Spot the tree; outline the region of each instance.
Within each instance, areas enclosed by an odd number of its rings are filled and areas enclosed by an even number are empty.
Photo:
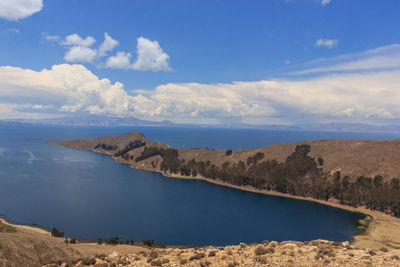
[[[57,228],[53,227],[51,233],[52,236],[57,237],[64,238],[64,232],[59,231]]]

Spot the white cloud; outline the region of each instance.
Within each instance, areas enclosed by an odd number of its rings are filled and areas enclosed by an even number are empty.
[[[36,110],[40,107],[51,107],[60,112],[67,112],[84,111],[92,113],[104,113],[118,115],[122,114],[125,115],[129,114],[133,111],[134,97],[128,95],[124,89],[122,84],[117,82],[113,84],[108,79],[100,79],[88,70],[83,65],[75,65],[63,64],[54,66],[50,69],[45,69],[39,72],[26,69],[17,68],[8,66],[0,67],[0,99],[7,104],[7,111],[4,107],[4,112],[0,115],[4,118],[7,114],[11,114],[15,119],[15,113],[21,114],[21,109],[25,109],[30,108]],[[32,111],[27,110],[27,114]]]
[[[400,44],[390,45],[371,49],[361,53],[338,56],[334,58],[317,60],[306,64],[308,68],[300,71],[294,72],[294,74],[306,74],[330,72],[348,72],[371,71],[375,71],[389,69],[400,69]]]
[[[118,52],[115,56],[111,56],[106,59],[105,67],[109,68],[122,69],[132,69],[140,71],[172,71],[172,68],[169,67],[168,61],[169,57],[162,49],[157,41],[152,41],[143,37],[137,38],[137,58],[135,62],[131,65],[131,53],[123,52]]]
[[[119,45],[119,42],[111,37],[108,33],[104,33],[104,42],[100,45],[99,50],[99,56],[101,57],[105,56],[108,51],[112,51],[115,47]]]
[[[168,62],[169,58],[168,54],[164,52],[157,41],[152,41],[148,39],[140,36],[137,40],[137,60],[133,63],[132,68],[136,70],[143,71],[155,71],[153,72],[162,71],[171,71],[171,69]]]
[[[6,30],[6,32],[13,33],[20,33],[20,30],[16,28],[10,28]]]
[[[68,46],[76,46],[89,47],[93,45],[96,41],[92,36],[88,36],[84,39],[77,34],[75,33],[76,34],[72,34],[65,37],[65,39],[62,43],[63,45]]]
[[[65,53],[64,58],[65,61],[71,63],[91,63],[97,58],[98,54],[97,49],[90,48],[96,41],[92,36],[88,36],[85,38],[80,37],[77,33],[66,36],[65,38],[61,43],[62,45],[70,47],[68,51]],[[45,35],[45,39],[52,41],[57,41],[59,40],[58,36]]]
[[[137,58],[135,62],[131,63],[132,54],[128,52],[117,52],[114,56],[110,56],[103,61],[99,63],[100,60],[107,55],[107,52],[112,51],[115,47],[119,45],[119,42],[111,37],[108,33],[104,33],[104,40],[98,48],[92,48],[92,45],[97,41],[91,35],[84,38],[75,33],[67,36],[62,40],[58,35],[49,35],[46,33],[42,33],[43,37],[45,40],[58,42],[60,44],[67,47],[68,51],[65,53],[64,60],[69,63],[93,63],[97,60],[100,66],[108,68],[123,69],[127,70],[150,71],[156,72],[161,71],[173,71],[168,62],[169,57],[162,49],[157,41],[152,41],[143,37],[137,38]]]
[[[326,47],[331,49],[332,48],[338,45],[338,40],[330,39],[318,39],[315,44],[318,47]]]
[[[107,60],[105,65],[107,68],[124,69],[128,69],[132,68],[132,65],[130,63],[131,55],[132,54],[123,52],[119,52],[114,56],[110,56]]]
[[[233,119],[245,122],[270,123],[282,123],[303,120],[317,121],[326,119],[360,121],[376,121],[388,119],[400,119],[400,107],[398,103],[400,92],[398,88],[400,81],[400,70],[384,71],[369,73],[356,73],[328,75],[322,77],[301,79],[295,81],[275,79],[262,81],[209,84],[191,83],[177,84],[171,83],[158,86],[152,90],[136,91],[134,95],[129,95],[122,84],[117,82],[113,84],[108,79],[100,79],[82,65],[61,64],[38,72],[30,70],[6,66],[0,68],[0,98],[8,107],[0,117],[28,114],[51,107],[58,112],[88,112],[94,114],[109,114],[121,116],[134,116],[144,119],[160,120],[167,119],[177,122],[215,122]]]
[[[330,4],[332,0],[322,0],[321,5],[323,5],[324,6],[329,4],[329,2]]]
[[[43,1],[41,0],[1,0],[0,3],[0,18],[16,21],[32,15],[33,14],[40,11],[42,9],[43,5]]]
[[[65,54],[64,59],[66,62],[73,63],[90,63],[94,61],[97,56],[97,50],[82,46],[72,46]]]
[[[43,38],[48,41],[60,42],[60,38],[61,39],[59,36],[55,35],[50,35],[44,32],[43,31],[42,36]]]

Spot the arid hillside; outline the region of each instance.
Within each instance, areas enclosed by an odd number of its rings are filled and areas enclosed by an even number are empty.
[[[381,244],[373,248],[364,248],[353,245],[348,242],[334,242],[323,240],[316,240],[308,242],[284,241],[286,242],[264,241],[260,244],[239,244],[224,247],[206,246],[190,248],[157,248],[138,245],[111,245],[91,243],[82,243],[68,244],[64,242],[64,238],[53,237],[46,231],[26,226],[11,225],[0,219],[0,267],[23,267],[92,266],[96,267],[143,266],[208,266],[212,267],[227,266],[400,266],[400,250]]]
[[[213,164],[220,167],[227,162],[234,163],[247,162],[249,157],[252,157],[259,152],[264,154],[263,158],[259,160],[259,163],[264,161],[276,159],[279,162],[284,162],[289,155],[294,152],[297,145],[308,144],[311,149],[309,155],[316,159],[320,157],[323,159],[323,165],[320,166],[324,172],[335,172],[339,170],[343,176],[347,175],[353,178],[360,176],[374,177],[376,175],[380,175],[387,179],[395,178],[400,178],[400,139],[389,141],[353,140],[320,140],[278,144],[256,149],[241,150],[230,152],[223,150],[201,149],[177,149],[178,155],[178,159],[187,162],[194,159],[198,162],[205,162],[209,161]],[[145,138],[143,134],[139,132],[133,132],[124,135],[112,137],[111,136],[87,140],[82,139],[69,141],[51,142],[57,144],[65,146],[89,150],[116,156],[114,155],[120,151],[126,150],[125,157],[115,157],[121,162],[128,163],[136,167],[151,170],[159,170],[162,159],[160,155],[155,155],[144,159],[140,161],[135,161],[142,153],[144,149],[154,147],[167,149],[171,146],[157,142],[151,142]],[[130,150],[129,145],[135,143],[137,147],[132,146]]]

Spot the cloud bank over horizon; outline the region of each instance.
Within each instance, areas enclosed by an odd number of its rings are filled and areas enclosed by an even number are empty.
[[[120,82],[112,83],[107,79],[100,79],[84,66],[77,64],[73,65],[67,64],[55,65],[50,69],[36,71],[8,66],[0,67],[0,119],[35,116],[48,116],[52,114],[73,114],[77,113],[101,114],[125,117],[130,116],[153,120],[170,120],[176,122],[211,123],[221,123],[228,121],[263,124],[280,123],[284,124],[296,122],[297,120],[318,122],[331,121],[371,122],[400,119],[400,107],[398,103],[400,96],[400,64],[394,65],[385,57],[400,59],[400,43],[367,51],[355,57],[344,56],[340,59],[346,61],[339,64],[337,59],[331,59],[330,70],[342,70],[338,73],[322,69],[323,75],[315,77],[305,77],[294,80],[282,79],[273,79],[249,82],[240,82],[208,84],[196,83],[170,83],[160,85],[150,90],[128,90]],[[374,62],[384,60],[381,64],[381,69],[376,70]],[[358,69],[361,60],[363,68],[363,72],[353,72]],[[366,71],[366,62],[371,62],[370,71]],[[304,71],[317,71],[312,68]]]

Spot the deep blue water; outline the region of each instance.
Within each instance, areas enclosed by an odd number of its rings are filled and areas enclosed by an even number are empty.
[[[317,139],[392,139],[399,138],[398,134],[382,133],[321,132],[256,130],[135,127],[101,127],[10,125],[0,125],[0,214],[4,214],[10,220],[27,224],[37,224],[49,227],[55,226],[70,236],[92,238],[118,236],[123,239],[154,239],[156,243],[196,245],[212,244],[217,245],[236,244],[240,242],[259,242],[263,240],[310,240],[314,239],[349,240],[356,231],[355,227],[361,215],[310,202],[245,192],[200,181],[169,179],[157,173],[136,170],[116,162],[105,155],[48,144],[47,140],[66,140],[78,138],[92,138],[108,135],[117,135],[140,129],[150,141],[161,141],[179,148],[208,147],[218,149],[231,149],[254,148],[277,143]]]

